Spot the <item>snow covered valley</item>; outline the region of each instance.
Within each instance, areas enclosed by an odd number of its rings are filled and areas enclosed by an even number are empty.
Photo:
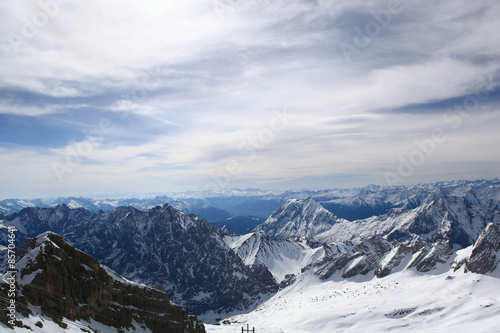
[[[206,325],[207,332],[220,333],[239,332],[247,323],[259,333],[358,332],[399,332],[403,331],[420,332],[500,332],[500,274],[488,275],[465,273],[461,269],[455,272],[452,270],[435,274],[429,273],[424,274],[409,270],[403,270],[381,278],[363,276],[350,279],[334,277],[325,282],[310,274],[302,274],[296,282],[280,291],[270,299],[252,312],[228,318],[220,325]]]

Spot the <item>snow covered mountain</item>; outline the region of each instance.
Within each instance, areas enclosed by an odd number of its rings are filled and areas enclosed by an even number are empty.
[[[270,237],[283,239],[295,237],[304,237],[310,240],[320,242],[324,242],[327,240],[321,236],[329,232],[336,223],[349,222],[339,218],[314,201],[311,197],[301,200],[291,199],[282,205],[262,224],[257,227],[256,231],[264,233]]]
[[[165,291],[173,301],[185,307],[190,313],[201,314],[210,311],[232,311],[243,310],[255,305],[263,297],[276,291],[277,285],[269,271],[262,265],[246,266],[238,255],[224,243],[224,235],[219,228],[193,215],[183,214],[168,204],[162,207],[156,207],[146,212],[130,207],[120,207],[114,210],[97,214],[81,208],[71,209],[64,205],[53,208],[27,208],[18,213],[6,217],[3,226],[15,226],[19,231],[16,238],[30,237],[49,230],[62,235],[73,245],[86,252],[128,279],[146,284]]]
[[[8,272],[0,277],[0,294],[3,300],[9,300],[13,275],[16,283],[16,304],[17,312],[16,319],[12,320],[3,310],[0,316],[0,328],[4,331],[14,327],[27,329],[33,332],[80,332],[84,331],[127,332],[186,332],[201,333],[205,332],[204,326],[195,316],[190,316],[181,307],[170,302],[166,294],[160,291],[126,280],[107,268],[100,265],[95,259],[71,246],[59,235],[48,232],[40,235],[33,239],[28,239],[18,246],[17,272],[13,274]],[[7,255],[2,255],[2,271],[6,271],[5,266]]]
[[[181,209],[183,204],[228,209],[267,209],[276,204],[276,208],[265,221],[252,232],[240,235],[227,228],[220,229],[198,217],[181,212],[170,205],[150,208],[119,207],[106,211],[93,212],[80,208],[72,209],[65,205],[47,208],[28,207],[17,213],[0,217],[0,244],[6,244],[6,226],[16,226],[18,240],[50,230],[61,234],[73,245],[83,250],[127,278],[165,291],[172,300],[204,319],[213,322],[236,313],[251,312],[226,319],[228,329],[208,325],[208,332],[226,332],[249,320],[260,323],[259,332],[279,332],[280,327],[288,332],[364,331],[372,318],[377,331],[405,329],[425,330],[426,318],[442,331],[438,320],[443,315],[454,328],[465,322],[452,320],[457,314],[482,311],[486,317],[468,316],[470,320],[477,320],[486,326],[500,317],[500,299],[491,296],[491,291],[500,288],[499,262],[500,258],[500,180],[464,181],[383,188],[375,186],[348,190],[296,191],[259,193],[239,191],[197,199],[193,193],[181,198],[171,198]],[[453,297],[435,300],[434,294],[448,285]],[[302,309],[301,315],[291,321],[294,325],[284,322],[285,314],[291,316],[296,309]],[[484,281],[489,292],[479,292],[474,281]],[[344,216],[364,216],[356,219],[340,217],[334,209],[340,209]],[[132,198],[129,204],[138,204]]]
[[[447,240],[439,240],[432,244],[425,242],[390,242],[381,238],[366,240],[356,245],[343,247],[304,268],[300,273],[284,281],[282,289],[252,312],[227,318],[222,321],[220,326],[207,325],[207,331],[214,333],[231,333],[248,323],[258,331],[263,333],[280,332],[325,333],[341,331],[354,332],[385,332],[389,331],[444,332],[464,331],[485,332],[497,332],[500,315],[500,298],[496,292],[500,286],[500,223],[489,223],[472,245],[458,251],[452,248]]]
[[[28,207],[49,207],[49,203],[43,200],[39,199],[32,200],[14,199],[8,199],[0,201],[0,213],[6,215],[14,213]]]
[[[418,272],[429,272],[440,264],[447,262],[457,249],[468,247],[486,230],[490,230],[488,239],[494,239],[495,226],[500,224],[500,213],[498,209],[472,204],[465,198],[457,197],[440,197],[433,201],[414,209],[405,208],[393,209],[389,214],[352,222],[338,218],[310,198],[302,200],[290,200],[277,209],[266,222],[257,228],[257,232],[244,235],[226,235],[226,242],[249,266],[255,262],[263,264],[271,271],[278,282],[282,282],[287,275],[296,275],[305,270],[310,270],[321,279],[327,279],[337,274],[339,278],[348,278],[360,275],[372,274],[379,278],[388,275],[403,262]],[[314,246],[308,245],[306,238],[324,244]],[[485,256],[491,258],[489,251]],[[480,259],[483,265],[486,259]]]
[[[338,217],[352,221],[385,214],[391,209],[404,207],[413,208],[426,204],[442,196],[452,196],[465,198],[471,203],[489,207],[500,207],[500,179],[487,180],[438,182],[430,184],[421,184],[410,186],[396,186],[384,187],[373,185],[360,188],[348,189],[303,190],[276,191],[253,189],[234,189],[218,192],[203,191],[199,192],[168,193],[164,195],[151,194],[147,196],[122,198],[89,198],[73,197],[52,199],[37,199],[33,200],[11,199],[0,201],[0,214],[11,214],[17,212],[26,207],[54,207],[60,204],[65,204],[72,208],[86,208],[96,213],[100,210],[108,211],[121,206],[131,206],[145,211],[158,205],[162,206],[167,203],[186,213],[192,213],[211,222],[220,221],[232,216],[254,215],[265,219],[281,205],[290,199],[302,200],[309,197],[313,199]]]
[[[407,207],[391,209],[387,214],[376,216],[361,220],[351,221],[338,218],[310,198],[302,200],[290,200],[279,208],[261,225],[256,230],[261,231],[272,237],[287,238],[305,236],[309,239],[324,243],[339,243],[350,241],[355,243],[376,237],[382,237],[389,241],[396,240],[400,241],[413,240],[432,242],[442,239],[448,240],[452,243],[464,247],[471,245],[485,227],[488,222],[500,222],[500,210],[496,208],[470,203],[467,198],[442,196],[432,201],[412,209]]]
[[[463,264],[465,271],[481,274],[486,274],[495,272],[498,268],[500,263],[500,224],[489,223],[485,229],[484,229],[476,241],[469,251],[465,252],[466,256],[461,261],[457,262],[456,269],[460,268]]]
[[[300,273],[303,268],[323,258],[328,251],[324,246],[314,248],[304,239],[287,240],[283,239],[273,239],[261,233],[250,233],[241,236],[229,234],[225,235],[225,240],[229,247],[242,258],[245,264],[249,266],[258,265],[264,265],[272,274],[278,283],[289,275],[294,275]]]
[[[203,199],[207,204],[224,209],[235,215],[256,215],[266,218],[282,204],[291,199],[303,200],[308,197],[312,198],[338,217],[352,221],[385,214],[391,209],[404,207],[415,208],[443,196],[451,196],[467,198],[470,202],[489,207],[500,207],[500,179],[470,181],[466,180],[441,182],[429,184],[419,184],[411,186],[394,186],[384,187],[373,185],[360,188],[346,189],[304,190],[276,191],[240,190],[209,193],[193,193],[182,195],[182,200],[195,197]]]
[[[293,284],[281,290],[255,310],[246,314],[226,318],[221,325],[206,325],[208,333],[231,333],[239,331],[248,324],[260,333],[289,332],[293,333],[370,332],[474,332],[483,333],[498,332],[498,324],[500,316],[500,299],[496,291],[500,286],[500,274],[488,275],[465,273],[461,270],[445,269],[443,265],[428,274],[417,273],[412,269],[406,269],[404,261],[393,274],[380,278],[372,277],[322,280],[308,272],[301,274]]]
[[[491,180],[459,181],[440,182],[429,184],[419,184],[411,186],[396,186],[384,187],[372,185],[363,188],[347,189],[337,189],[305,192],[301,191],[294,191],[286,192],[281,196],[285,199],[295,198],[300,199],[310,197],[338,216],[352,221],[385,214],[391,209],[403,207],[414,208],[431,202],[440,197],[451,196],[465,198],[471,203],[489,207],[500,207],[500,179]]]

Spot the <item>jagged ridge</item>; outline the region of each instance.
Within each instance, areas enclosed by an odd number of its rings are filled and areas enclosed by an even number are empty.
[[[134,323],[139,324],[143,329],[147,327],[153,332],[187,332],[200,333],[205,332],[203,324],[195,316],[189,316],[185,310],[171,302],[165,293],[148,287],[135,284],[127,281],[101,266],[95,259],[71,246],[59,235],[47,231],[33,239],[27,239],[19,247],[20,257],[17,263],[17,280],[20,293],[27,303],[40,307],[42,313],[50,317],[62,327],[67,327],[62,318],[72,321],[89,321],[94,320],[111,327],[135,330]]]
[[[68,241],[127,278],[164,290],[174,302],[182,305],[192,313],[200,314],[210,310],[221,311],[243,310],[256,302],[262,294],[273,294],[277,289],[277,285],[269,271],[263,265],[246,266],[243,262],[224,242],[224,235],[220,229],[195,216],[182,213],[167,204],[162,207],[156,207],[146,212],[130,207],[120,207],[112,211],[96,214],[83,209],[71,209],[64,205],[53,208],[27,208],[6,218],[5,224],[14,225],[19,229],[18,239],[49,230],[62,234]]]

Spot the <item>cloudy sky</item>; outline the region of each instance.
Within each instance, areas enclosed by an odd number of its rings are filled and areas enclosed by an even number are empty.
[[[24,198],[132,192],[155,192],[256,187],[278,189],[355,187],[369,184],[392,185],[455,179],[495,178],[499,176],[500,144],[500,3],[496,1],[420,1],[248,0],[124,1],[24,0],[0,2],[0,198]]]

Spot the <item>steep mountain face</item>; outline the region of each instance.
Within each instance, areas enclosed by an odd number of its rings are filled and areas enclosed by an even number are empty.
[[[458,197],[440,197],[425,205],[409,210],[401,209],[392,211],[386,215],[355,222],[360,224],[363,231],[357,237],[366,236],[371,233],[376,236],[382,236],[389,240],[395,240],[402,241],[416,238],[430,242],[434,242],[441,239],[449,240],[452,244],[456,244],[462,247],[466,247],[472,244],[489,221],[500,221],[500,210],[493,208],[471,204],[466,198]],[[378,230],[374,231],[375,225]]]
[[[420,209],[415,210],[415,218],[410,219],[407,230],[413,234],[426,235],[427,240],[446,239],[455,244],[465,247],[471,245],[489,221],[500,221],[500,211],[488,207],[471,204],[466,198],[456,197],[441,197]]]
[[[327,279],[331,277],[337,272],[341,272],[341,278],[348,278],[359,274],[364,275],[382,266],[384,255],[392,250],[392,245],[386,241],[381,239],[377,239],[364,242],[352,248],[325,256],[323,260],[309,267],[314,273],[316,275],[322,279]]]
[[[200,333],[205,332],[203,323],[193,316],[189,316],[181,307],[170,302],[167,295],[163,292],[127,281],[100,265],[95,259],[71,246],[59,235],[48,232],[40,235],[34,239],[28,239],[18,247],[20,254],[16,267],[18,271],[16,279],[24,305],[30,303],[28,316],[45,316],[49,317],[63,328],[68,328],[67,322],[83,321],[89,323],[96,321],[106,326],[120,330],[141,331],[148,329],[152,332],[189,332]],[[40,321],[35,325],[43,329],[44,323]],[[27,326],[26,320],[22,320],[17,324]],[[89,324],[86,331],[94,330]],[[85,326],[79,324],[83,331]]]
[[[21,234],[32,235],[32,230],[39,230],[41,226],[64,235],[71,244],[83,250],[128,279],[163,289],[173,301],[184,306],[191,313],[200,314],[210,310],[215,311],[227,311],[242,310],[255,304],[262,295],[274,293],[277,289],[277,285],[269,271],[262,265],[247,266],[224,242],[224,235],[220,229],[195,216],[181,213],[168,204],[163,207],[156,207],[146,212],[130,207],[120,207],[112,211],[96,214],[80,209],[73,210],[63,206],[55,208],[28,208],[5,219],[5,225],[16,225]]]
[[[291,199],[282,205],[262,224],[258,226],[255,231],[264,233],[270,237],[283,239],[295,237],[304,237],[310,240],[321,242],[325,240],[322,236],[322,234],[331,230],[334,225],[344,221],[327,210],[310,198],[301,200]]]
[[[7,233],[5,228],[1,227],[5,225],[15,226],[18,231],[16,234],[16,241],[20,242],[29,237],[34,237],[44,232],[49,231],[64,235],[65,231],[71,229],[75,222],[82,223],[86,223],[95,217],[95,214],[85,209],[72,209],[65,205],[61,205],[54,208],[24,208],[21,212],[6,216],[4,220],[0,222],[0,244],[7,244]]]
[[[321,261],[309,265],[305,270],[311,271],[315,275],[324,280],[332,278],[339,279],[346,279],[361,275],[368,275],[370,278],[374,276],[381,278],[391,274],[395,268],[404,269],[412,269],[423,273],[428,272],[436,268],[442,264],[447,264],[454,252],[448,241],[439,241],[433,244],[425,242],[413,242],[407,243],[389,242],[381,237],[364,241],[350,248],[344,247],[342,251],[334,252],[323,257]]]
[[[322,259],[328,251],[322,246],[314,248],[304,239],[289,240],[281,239],[273,239],[261,233],[250,233],[242,236],[231,234],[226,235],[225,240],[229,247],[242,258],[245,264],[249,266],[258,265],[264,265],[273,275],[276,281],[280,282],[288,275],[294,275],[300,273],[303,268]]]
[[[71,237],[82,249],[87,249],[103,262],[128,278],[151,285],[160,284],[173,300],[181,304],[194,313],[198,314],[210,310],[228,310],[241,309],[251,305],[252,301],[261,294],[272,293],[276,287],[271,275],[264,267],[257,266],[251,268],[244,265],[240,258],[231,251],[223,241],[223,234],[218,228],[195,216],[182,213],[167,205],[161,208],[157,207],[145,213],[131,208],[122,208],[99,215],[96,222],[77,238]]]
[[[457,265],[457,269],[464,265],[467,271],[480,274],[486,274],[495,271],[499,265],[500,261],[500,225],[496,223],[489,223],[485,229],[482,232],[474,244],[470,252],[470,256]]]

